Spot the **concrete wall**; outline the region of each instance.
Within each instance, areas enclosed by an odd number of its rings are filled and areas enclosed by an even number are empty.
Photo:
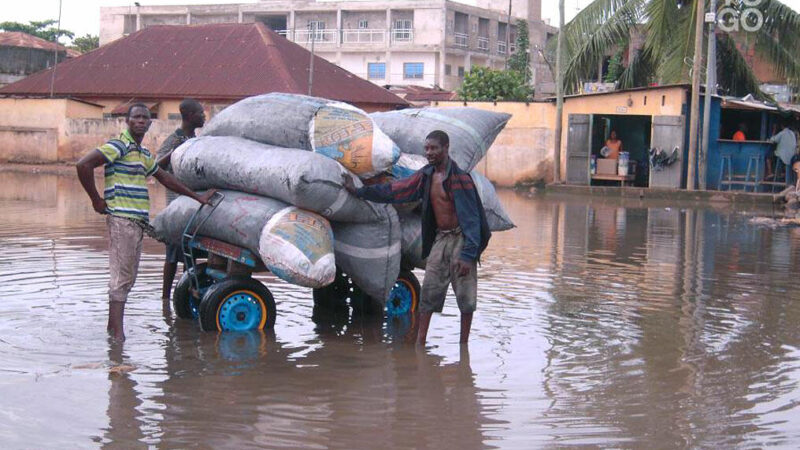
[[[553,160],[555,105],[550,103],[499,102],[495,104],[491,102],[467,102],[466,106],[490,111],[510,113],[512,117],[504,130],[500,133],[484,159],[475,168],[498,186],[511,187],[517,184],[540,181],[551,182],[553,178]],[[446,107],[465,107],[465,102],[438,102],[433,106]]]
[[[24,99],[0,98],[0,161],[7,162],[45,163],[74,162],[85,153],[120,133],[126,126],[122,118],[102,119],[102,107],[67,99]],[[146,147],[155,151],[169,134],[179,126],[180,121],[154,120],[143,143]]]

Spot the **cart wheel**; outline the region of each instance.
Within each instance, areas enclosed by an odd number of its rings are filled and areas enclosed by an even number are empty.
[[[198,280],[200,289],[204,290],[213,284],[213,280],[205,273],[206,267],[206,263],[196,265],[193,269],[185,271],[175,287],[173,293],[173,304],[177,317],[183,319],[197,319],[199,309],[200,299],[190,294],[191,282],[191,271],[198,270]]]
[[[229,279],[216,283],[207,291],[200,304],[200,321],[203,331],[243,331],[257,329],[265,329],[273,327],[275,322],[276,309],[273,297],[269,290],[257,280],[249,279]]]
[[[402,270],[400,273],[394,286],[390,293],[386,306],[387,317],[391,318],[415,313],[417,310],[421,290],[419,281],[412,271]]]

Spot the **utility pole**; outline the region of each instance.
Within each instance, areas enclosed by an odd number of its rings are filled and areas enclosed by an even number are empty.
[[[702,61],[702,45],[705,3],[704,0],[696,0],[695,5],[696,8],[694,54],[692,68],[692,87],[690,113],[689,147],[688,152],[687,190],[695,190],[696,186],[695,182],[698,146],[699,99],[700,81]]]
[[[511,20],[512,4],[512,0],[509,0],[508,9],[507,19],[506,40],[506,46],[505,67],[506,71],[509,67],[509,59],[511,51],[510,50],[510,42]]]
[[[60,25],[62,6],[62,2],[63,1],[59,0],[59,9],[57,25],[57,30],[55,35],[54,50],[54,61],[53,70],[51,74],[50,91],[50,97],[53,98],[54,96],[54,85],[57,68],[58,60],[59,43],[58,43],[60,32]]]
[[[308,88],[308,96],[312,96],[313,81],[314,65],[314,50],[316,35],[317,23],[312,21],[310,29],[311,46],[310,57],[309,69]]]
[[[563,85],[564,83],[562,69],[563,38],[564,26],[564,0],[559,0],[559,30],[557,39],[556,69],[555,73],[557,104],[554,144],[554,184],[561,184],[561,143],[562,127],[563,105]]]
[[[715,36],[716,20],[716,0],[710,0],[710,11],[706,16],[706,21],[709,25],[706,78],[706,86],[705,90],[701,150],[699,157],[699,189],[706,190],[707,161],[709,144],[710,123],[711,101],[711,97],[717,94],[716,87],[716,40]]]

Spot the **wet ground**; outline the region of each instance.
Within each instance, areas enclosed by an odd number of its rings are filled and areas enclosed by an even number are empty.
[[[278,320],[273,333],[210,334],[162,309],[160,295],[161,244],[147,240],[140,275],[128,304],[126,322],[128,340],[122,347],[109,344],[105,331],[107,271],[105,229],[73,177],[5,172],[0,174],[0,438],[2,448],[191,447],[524,448],[590,446],[636,448],[797,446],[800,441],[800,293],[800,229],[758,227],[749,222],[750,212],[592,198],[560,197],[525,198],[510,191],[499,194],[519,228],[495,235],[480,270],[480,301],[469,349],[458,346],[458,312],[453,300],[433,319],[428,348],[420,352],[401,343],[404,323],[383,323],[357,317],[344,322],[329,319],[312,321],[311,291],[265,277],[278,302]],[[155,190],[155,209],[163,207],[163,191]]]

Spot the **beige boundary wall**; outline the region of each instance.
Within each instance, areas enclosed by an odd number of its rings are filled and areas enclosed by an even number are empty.
[[[103,106],[69,99],[30,99],[0,98],[0,162],[45,163],[75,162],[87,152],[120,133],[126,126],[123,118],[115,118],[103,119]],[[159,119],[153,121],[143,143],[146,148],[156,151],[166,137],[180,125],[180,121]]]
[[[484,159],[475,168],[498,186],[512,187],[518,184],[543,181],[548,183],[553,181],[555,110],[555,103],[536,102],[532,103],[516,102],[434,102],[431,106],[446,107],[458,107],[467,106],[485,110],[513,114],[504,130],[500,133]]]

